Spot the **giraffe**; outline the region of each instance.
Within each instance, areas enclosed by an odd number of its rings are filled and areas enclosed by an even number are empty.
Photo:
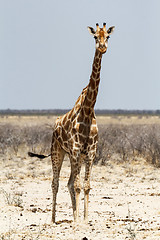
[[[89,83],[83,90],[81,94],[77,100],[73,108],[67,113],[56,120],[53,133],[51,148],[51,154],[47,155],[49,156],[51,155],[53,174],[52,189],[53,196],[52,209],[52,220],[55,224],[56,208],[56,202],[57,194],[59,186],[59,180],[60,172],[62,164],[65,154],[68,154],[69,156],[71,167],[71,172],[70,177],[68,183],[68,188],[70,193],[73,211],[74,221],[78,221],[79,217],[79,198],[81,190],[80,175],[81,168],[83,161],[85,164],[85,173],[83,189],[84,189],[84,218],[85,222],[88,222],[88,207],[90,187],[90,178],[92,165],[96,154],[98,138],[98,131],[94,109],[96,101],[100,79],[100,75],[102,55],[106,52],[108,45],[108,40],[113,32],[115,27],[113,26],[107,29],[106,28],[106,23],[103,23],[103,28],[100,28],[97,22],[95,31],[93,27],[88,27],[89,32],[94,36],[96,45],[95,54],[92,67],[92,72],[90,78]],[[29,153],[30,156],[38,156],[41,158],[46,157],[43,155]]]

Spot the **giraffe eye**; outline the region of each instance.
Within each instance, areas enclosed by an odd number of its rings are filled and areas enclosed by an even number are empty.
[[[97,39],[97,36],[94,36],[95,40]]]
[[[107,38],[107,40],[110,39],[110,36],[107,36],[106,40]]]

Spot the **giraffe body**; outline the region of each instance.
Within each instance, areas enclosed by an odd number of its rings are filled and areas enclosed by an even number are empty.
[[[56,198],[58,190],[59,182],[59,176],[63,160],[66,153],[69,155],[71,166],[71,172],[70,177],[68,182],[68,186],[71,197],[73,212],[74,220],[77,221],[79,217],[79,196],[81,191],[80,176],[80,172],[83,160],[85,164],[84,193],[84,218],[87,222],[88,218],[88,206],[90,187],[90,177],[92,165],[95,158],[97,148],[98,138],[98,131],[94,109],[96,101],[100,79],[101,62],[102,58],[102,54],[106,52],[108,44],[108,40],[109,36],[113,31],[114,27],[109,28],[107,32],[105,23],[100,29],[97,23],[97,32],[93,28],[89,28],[90,33],[93,34],[96,40],[96,49],[92,69],[92,71],[89,83],[86,88],[84,88],[81,94],[77,100],[74,107],[67,113],[56,120],[52,141],[51,154],[52,163],[53,171],[53,180],[52,184],[53,198],[52,221],[55,222],[56,206]]]

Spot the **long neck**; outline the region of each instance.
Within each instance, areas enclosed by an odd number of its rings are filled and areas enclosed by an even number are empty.
[[[96,49],[93,63],[92,68],[92,72],[90,77],[90,81],[89,82],[86,96],[83,104],[84,108],[88,109],[90,114],[92,112],[91,109],[93,109],[95,105],[98,92],[98,90],[100,79],[100,73],[101,67],[102,53],[101,53]]]

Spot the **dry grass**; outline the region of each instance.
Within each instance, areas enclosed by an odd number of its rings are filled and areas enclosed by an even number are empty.
[[[99,141],[97,155],[95,163],[101,162],[101,164],[105,165],[110,157],[115,161],[115,157],[121,161],[127,161],[136,157],[143,157],[153,164],[160,166],[160,118],[156,116],[144,117],[146,116],[122,116],[98,116],[97,120],[99,127]],[[6,155],[11,158],[18,155],[26,157],[27,151],[33,151],[41,154],[49,154],[53,128],[56,117],[34,116],[30,117],[24,116],[19,117],[13,116],[14,117],[0,118],[0,153],[3,157]]]
[[[97,120],[98,124],[123,124],[127,125],[138,124],[160,124],[160,116],[142,116],[144,115],[136,116],[128,115],[120,116],[116,115],[114,116],[110,116],[106,115],[108,116],[97,116]],[[53,125],[57,117],[58,116],[3,116],[5,117],[0,117],[0,124],[7,123],[18,125],[25,125],[29,126],[46,124]]]

